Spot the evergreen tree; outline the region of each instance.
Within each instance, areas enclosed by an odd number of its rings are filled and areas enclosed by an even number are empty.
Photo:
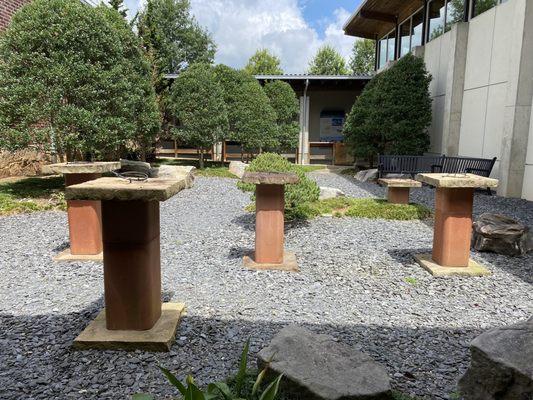
[[[298,121],[299,109],[299,102],[295,92],[289,84],[282,81],[278,80],[266,83],[263,89],[268,97],[272,106],[276,113],[277,132],[276,136],[278,147],[269,150],[284,151],[292,150],[298,147],[299,125]]]
[[[375,69],[375,41],[367,39],[363,39],[361,40],[356,40],[353,47],[352,51],[352,55],[350,61],[350,67],[354,75],[367,75],[372,73]]]
[[[249,59],[248,63],[244,69],[247,72],[252,75],[280,75],[284,73],[280,66],[281,62],[279,58],[270,52],[266,49],[260,49]]]
[[[127,16],[127,11],[129,11],[125,8],[124,7],[123,0],[109,0],[109,6],[119,12],[120,15],[124,18],[128,17]]]
[[[348,75],[349,72],[346,66],[346,63],[343,57],[331,46],[325,45],[319,49],[317,53],[309,65],[309,73],[315,75]]]

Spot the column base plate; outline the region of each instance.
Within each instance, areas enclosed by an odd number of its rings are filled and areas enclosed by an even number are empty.
[[[296,255],[292,252],[284,251],[284,259],[281,264],[259,263],[255,262],[253,258],[253,253],[243,257],[243,264],[245,268],[256,270],[277,270],[293,272],[299,272],[300,270],[297,263]]]
[[[152,329],[144,331],[109,330],[106,328],[105,309],[101,311],[98,315],[74,341],[72,347],[81,350],[91,349],[106,350],[125,350],[129,351],[140,350],[158,352],[165,352],[170,351],[171,346],[174,341],[178,325],[185,311],[185,305],[180,303],[162,303],[162,315]]]
[[[414,256],[417,263],[421,265],[426,270],[435,277],[447,277],[451,276],[474,277],[481,277],[491,275],[491,272],[483,266],[471,259],[470,258],[468,266],[464,267],[448,267],[437,264],[432,258],[432,254],[418,254]]]
[[[88,261],[103,262],[103,252],[97,254],[89,255],[75,255],[71,254],[70,247],[54,256],[53,260],[57,262],[83,261]]]

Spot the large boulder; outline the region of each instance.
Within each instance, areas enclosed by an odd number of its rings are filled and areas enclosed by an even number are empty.
[[[511,256],[517,256],[526,254],[530,248],[530,244],[529,231],[528,227],[510,218],[501,215],[485,213],[481,215],[477,221],[473,223],[473,229],[472,246],[479,251],[488,251]]]
[[[290,393],[298,394],[302,399],[311,400],[323,400],[390,399],[390,380],[384,367],[365,354],[350,346],[337,342],[332,336],[315,334],[303,328],[295,326],[289,326],[280,331],[274,338],[269,346],[260,351],[258,358],[258,364],[261,369],[267,366],[271,372],[284,375],[284,390]]]
[[[30,149],[24,149],[16,151],[0,151],[0,179],[3,178],[19,176],[32,176],[39,175],[42,171],[43,166],[50,163],[51,160],[49,155],[45,153]]]
[[[190,189],[193,185],[194,179],[194,171],[196,168],[192,166],[181,166],[163,165],[159,167],[152,169],[150,176],[154,178],[173,179],[178,179],[186,178],[186,187]]]
[[[320,187],[320,191],[319,200],[325,200],[340,197],[345,197],[345,193],[340,190],[340,189],[328,187]]]
[[[122,159],[120,160],[121,166],[121,172],[137,172],[145,174],[149,177],[151,177],[151,173],[152,169],[150,164],[146,162]]]
[[[475,338],[471,345],[471,366],[459,382],[459,389],[465,400],[529,400],[533,398],[533,318],[526,322],[502,328],[492,329]]]
[[[367,169],[369,170],[364,170],[360,171],[355,175],[355,179],[361,182],[365,182],[375,180],[377,180],[379,173],[378,174],[378,169]]]
[[[243,177],[246,170],[249,166],[250,165],[240,161],[231,161],[229,165],[229,172],[233,174],[239,178],[240,180]]]

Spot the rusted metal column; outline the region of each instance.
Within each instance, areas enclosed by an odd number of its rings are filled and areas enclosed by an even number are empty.
[[[284,185],[260,184],[256,186],[256,227],[255,250],[255,262],[259,263],[278,264],[283,263],[284,255],[284,209],[285,205],[284,196]]]
[[[434,233],[432,257],[437,264],[448,267],[466,267],[469,265],[472,224],[473,196],[474,192],[474,188],[450,188],[438,187],[436,193],[436,204]]]
[[[70,243],[70,253],[73,255],[96,255],[102,252],[101,204],[100,201],[76,200],[68,200],[67,203]],[[82,183],[100,178],[102,173],[70,173],[64,175],[66,187],[73,185]]]
[[[410,187],[389,187],[387,190],[387,199],[389,203],[398,204],[409,204]]]
[[[102,201],[103,232],[104,250],[104,274],[106,321],[107,330],[148,330],[152,328],[161,316],[161,283],[160,260],[160,225],[159,202],[155,201]]]

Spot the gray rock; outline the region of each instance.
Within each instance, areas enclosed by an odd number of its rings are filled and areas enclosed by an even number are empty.
[[[487,251],[505,255],[514,256],[523,255],[527,253],[530,247],[528,243],[529,229],[524,225],[512,219],[502,215],[486,213],[481,215],[477,221],[473,223],[473,233],[472,244],[475,249],[479,251]]]
[[[330,187],[320,187],[320,191],[319,200],[325,200],[340,197],[345,197],[345,193],[339,189]]]
[[[121,167],[121,171],[126,172],[131,171],[143,173],[149,175],[147,176],[151,176],[151,166],[149,163],[140,161],[136,161],[121,159],[120,161]]]
[[[187,188],[192,187],[194,180],[194,172],[196,168],[193,166],[181,166],[163,165],[157,168],[153,168],[151,171],[151,177],[156,178],[181,179],[185,176],[187,180]]]
[[[372,180],[376,180],[378,177],[378,169],[367,169],[369,170],[364,170],[360,171],[355,175],[355,179],[360,182],[366,182]]]
[[[526,322],[517,324],[502,328],[492,329],[475,338],[471,345],[471,351],[472,359],[470,367],[460,381],[458,387],[466,400],[528,400],[533,398],[533,318]]]
[[[229,172],[235,175],[239,178],[242,179],[243,176],[246,170],[249,166],[249,165],[240,161],[231,161],[229,167]]]
[[[385,368],[368,356],[352,347],[338,342],[332,336],[315,334],[303,328],[295,326],[289,326],[280,331],[271,342],[269,346],[260,351],[258,355],[258,362],[261,369],[268,364],[270,370],[278,374],[284,374],[286,390],[298,394],[306,399],[328,400],[385,399],[390,399],[390,381]]]

